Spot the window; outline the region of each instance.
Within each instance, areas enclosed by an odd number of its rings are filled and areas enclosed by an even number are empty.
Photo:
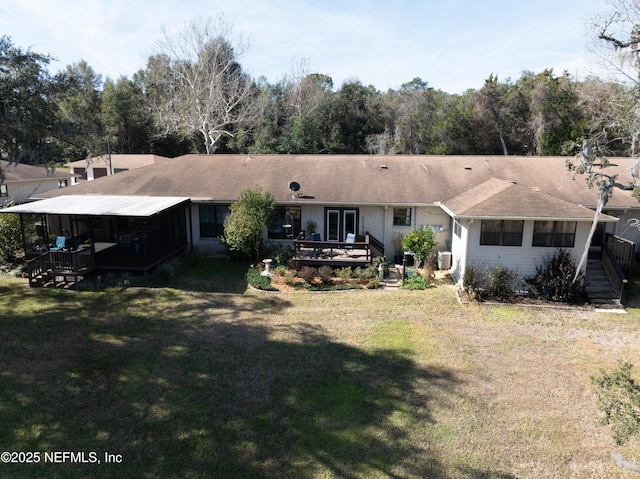
[[[559,247],[573,248],[575,243],[575,237],[577,222],[565,221],[535,221],[534,226],[532,246],[537,247]]]
[[[60,188],[68,186],[68,180],[66,179],[61,179],[63,180],[58,180],[58,187]]]
[[[461,238],[462,234],[462,227],[460,223],[456,220],[455,219],[453,223],[454,229],[454,233],[456,237]]]
[[[199,205],[200,237],[203,238],[215,238],[221,236],[224,230],[224,220],[229,212],[229,208],[228,205]]]
[[[522,239],[524,221],[512,220],[482,220],[481,225],[480,245],[513,246],[522,246]]]
[[[6,184],[0,184],[0,197],[8,197],[8,189]]]
[[[411,208],[394,208],[393,213],[393,226],[411,226]]]
[[[276,207],[275,212],[275,217],[268,230],[268,239],[288,239],[295,238],[301,230],[301,207]]]

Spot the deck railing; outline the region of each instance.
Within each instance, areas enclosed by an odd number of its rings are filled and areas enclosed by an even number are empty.
[[[48,251],[27,262],[27,270],[30,283],[35,279],[47,274],[79,274],[89,272],[95,268],[95,256],[93,247],[87,246],[71,251]]]
[[[385,253],[385,247],[383,243],[372,235],[368,233],[367,232],[366,236],[372,248],[377,251],[380,256],[386,256]]]
[[[315,259],[330,262],[336,257],[335,261],[339,261],[338,258],[350,252],[358,252],[358,257],[360,261],[367,262],[371,262],[372,256],[370,238],[367,234],[364,242],[348,242],[326,241],[298,240],[293,240],[295,254],[294,258],[298,259],[303,257],[306,259]]]
[[[626,276],[621,267],[618,261],[618,257],[614,252],[610,246],[610,244],[617,245],[622,244],[616,241],[609,242],[609,236],[613,237],[613,235],[608,235],[607,240],[603,243],[602,250],[602,257],[601,261],[604,269],[618,297],[618,300],[622,300],[625,288],[628,283]],[[629,259],[629,269],[631,264]],[[621,252],[619,247],[618,253]]]
[[[615,259],[620,268],[627,275],[630,273],[634,255],[635,247],[635,243],[626,239],[607,233],[604,242],[608,247],[612,255]]]

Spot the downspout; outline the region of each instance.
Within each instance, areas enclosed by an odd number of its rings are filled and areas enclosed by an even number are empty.
[[[388,218],[388,205],[384,205],[384,220],[383,237],[382,242],[385,246],[385,251],[387,247],[387,238]]]
[[[24,252],[26,257],[27,251],[26,236],[24,230],[23,214],[19,214],[21,232],[23,247]]]
[[[192,220],[191,201],[189,201],[188,205],[187,203],[188,217],[189,231],[190,252],[193,252],[194,247],[193,242],[193,237]]]

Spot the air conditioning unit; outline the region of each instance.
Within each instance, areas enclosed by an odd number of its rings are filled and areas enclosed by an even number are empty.
[[[439,251],[437,261],[438,265],[438,269],[443,270],[447,270],[451,268],[451,257],[452,253],[448,251]]]

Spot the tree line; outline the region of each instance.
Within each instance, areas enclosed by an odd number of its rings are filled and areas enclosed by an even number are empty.
[[[525,71],[515,80],[489,75],[481,88],[453,94],[431,88],[428,82],[418,77],[384,93],[353,78],[336,87],[330,76],[311,71],[303,60],[275,83],[246,74],[240,60],[248,48],[241,38],[234,37],[230,27],[220,18],[193,22],[173,37],[165,33],[158,50],[133,77],[104,78],[83,60],[53,75],[48,69],[52,56],[15,46],[8,36],[0,37],[0,159],[38,164],[73,161],[107,153],[150,153],[170,157],[191,153],[313,154],[563,155],[579,139],[605,134],[607,154],[614,156],[636,155],[638,146],[637,86],[590,77],[580,80],[565,72],[557,75],[551,68],[537,73]]]

